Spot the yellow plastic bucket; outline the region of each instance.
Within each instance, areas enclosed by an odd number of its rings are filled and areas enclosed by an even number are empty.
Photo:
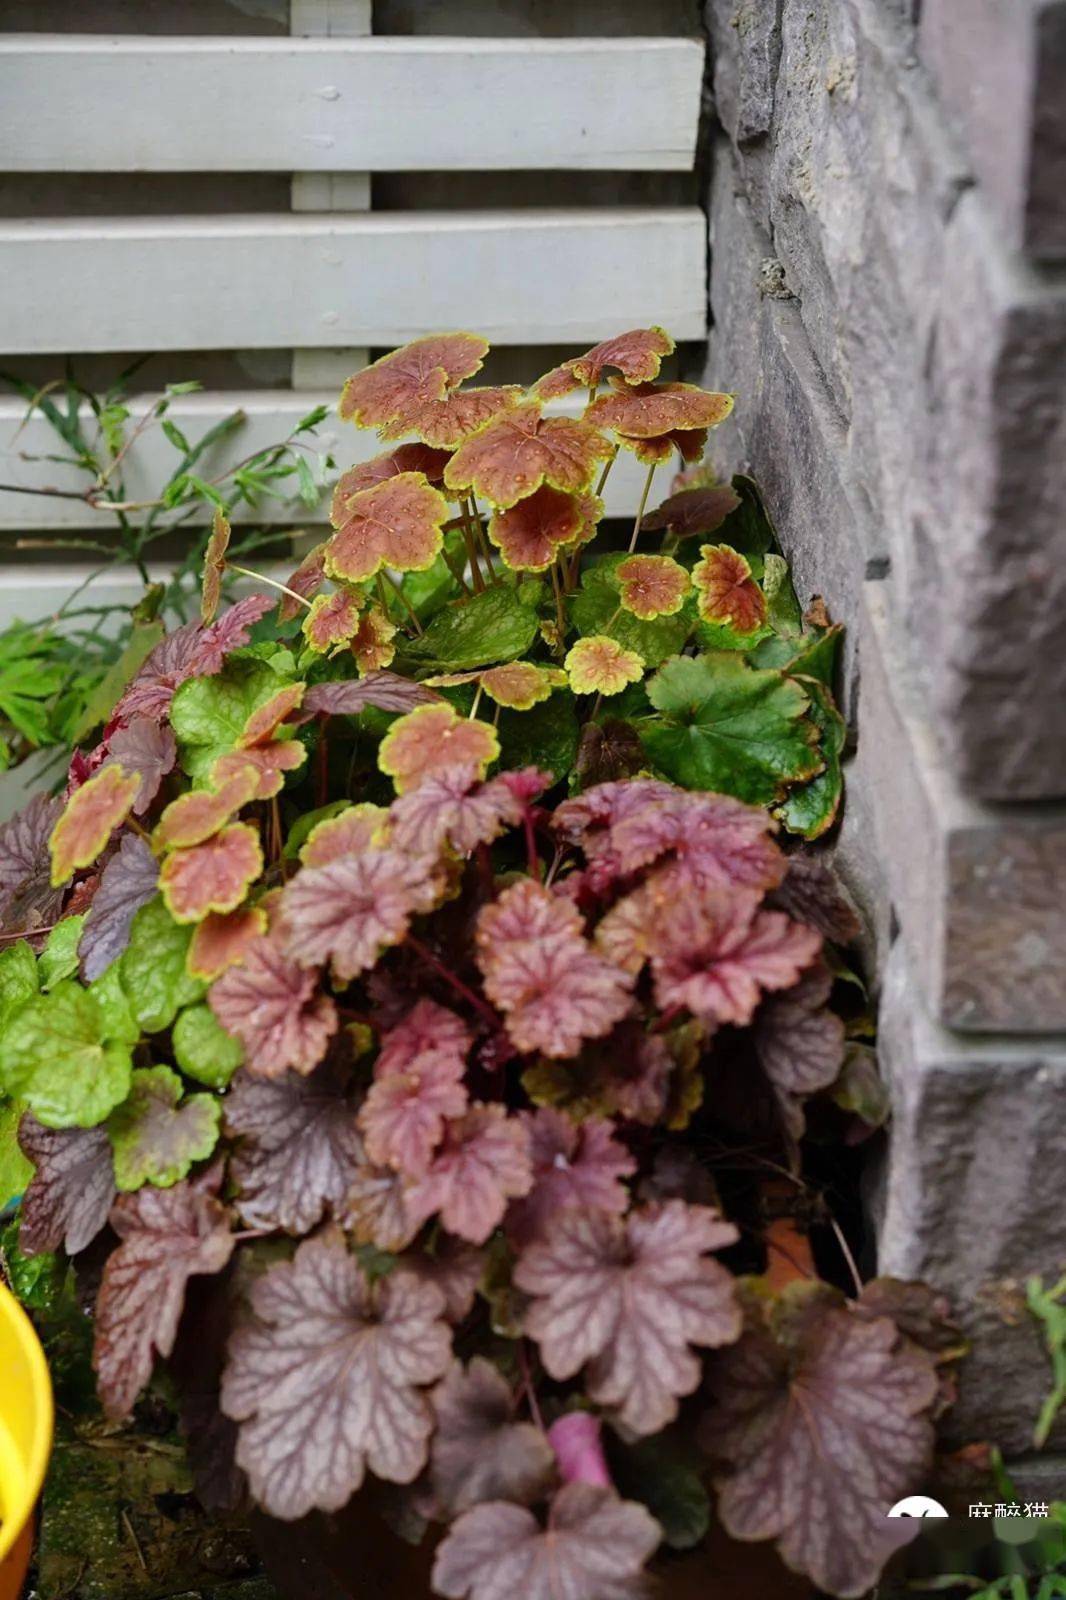
[[[31,1549],[34,1510],[42,1487],[51,1446],[53,1423],[53,1407],[51,1387],[45,1357],[30,1321],[7,1289],[0,1283],[0,1600],[17,1600],[24,1579]]]

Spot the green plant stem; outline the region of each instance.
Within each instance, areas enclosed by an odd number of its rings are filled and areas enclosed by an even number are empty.
[[[483,691],[483,687],[480,681],[478,683],[469,715],[468,720],[475,720],[482,696]]]
[[[421,635],[424,631],[413,605],[403,590],[401,586],[387,569],[382,569],[380,576],[384,577],[398,597],[409,615],[417,635]]]
[[[260,582],[285,594],[294,600],[305,609],[310,610],[311,606],[309,601],[288,586],[261,573],[227,561],[225,565],[227,570],[247,577],[255,581]]]
[[[446,550],[442,547],[441,554],[442,558],[449,571],[465,595],[469,595],[471,591],[460,568],[455,564]]]
[[[631,554],[635,549],[642,519],[647,502],[653,477],[656,470],[657,464],[653,462],[649,468],[635,519],[628,550]]]
[[[478,562],[476,544],[472,530],[469,523],[465,523],[462,531],[475,594],[483,592],[486,586]]]

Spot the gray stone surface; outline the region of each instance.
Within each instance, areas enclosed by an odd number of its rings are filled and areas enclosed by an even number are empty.
[[[881,1206],[879,1271],[928,1281],[947,1293],[974,1348],[962,1368],[958,1401],[945,1421],[947,1441],[992,1440],[1009,1456],[1030,1452],[1033,1425],[1052,1380],[1038,1325],[1024,1307],[1025,1278],[1038,1273],[1050,1284],[1066,1269],[1066,1222],[1061,1201],[1061,1175],[1066,1166],[1066,1038],[1025,1041],[963,1038],[936,1025],[925,1010],[899,943],[887,966],[881,1009],[880,1059],[893,1097],[893,1121]],[[1051,1444],[1066,1443],[1066,1415],[1060,1415]]]
[[[919,25],[919,54],[932,73],[944,104],[957,120],[973,166],[994,205],[1008,242],[1038,258],[1063,259],[1066,249],[1066,0],[924,0]]]
[[[715,85],[734,159],[716,161],[712,239],[713,380],[739,393],[735,440],[763,479],[772,510],[794,543],[801,570],[831,574],[815,581],[848,603],[864,563],[888,559],[914,659],[923,667],[944,743],[963,781],[986,800],[1066,798],[1066,369],[1066,268],[1035,268],[1008,248],[982,185],[975,186],[914,49],[914,31],[898,8],[859,0],[818,7],[796,0],[758,6],[714,0],[708,11],[716,53]],[[778,292],[767,297],[767,260],[774,262]]]
[[[860,668],[857,752],[846,770],[848,802],[838,852],[841,869],[860,901],[881,909],[878,938],[872,949],[875,971],[885,954],[885,905],[892,906],[924,1004],[937,1020],[957,1030],[1038,1033],[1066,1030],[1066,806],[1007,808],[978,803],[962,789],[945,760],[908,658],[895,644],[886,583],[866,583],[860,617],[856,617]]]

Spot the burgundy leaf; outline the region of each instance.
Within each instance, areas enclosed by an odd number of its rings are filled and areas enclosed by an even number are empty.
[[[21,1119],[18,1132],[19,1146],[36,1169],[21,1203],[19,1245],[27,1256],[64,1249],[70,1257],[84,1249],[106,1225],[116,1191],[110,1143],[105,1128],[54,1130],[43,1127],[28,1111]]]
[[[845,1054],[845,1027],[842,1019],[825,1008],[834,980],[825,965],[819,962],[787,990],[764,1001],[755,1016],[754,1045],[760,1062],[773,1087],[789,1136],[798,1140],[804,1130],[803,1099],[832,1084],[839,1074]]]
[[[641,521],[641,530],[654,531],[666,529],[679,536],[706,534],[716,531],[730,514],[741,505],[740,497],[730,484],[710,484],[697,487],[683,488],[669,496],[656,510],[645,514]]]
[[[367,1465],[377,1476],[402,1484],[413,1480],[426,1462],[433,1413],[422,1387],[443,1375],[451,1356],[451,1333],[442,1318],[443,1298],[438,1290],[399,1270],[371,1286],[338,1235],[329,1233],[303,1242],[292,1261],[275,1266],[250,1287],[251,1315],[232,1335],[222,1389],[223,1411],[241,1423],[237,1460],[248,1473],[255,1498],[267,1513],[290,1521],[316,1508],[338,1511],[361,1485]]]
[[[648,1593],[641,1570],[661,1540],[661,1528],[642,1504],[620,1500],[612,1491],[583,1483],[565,1485],[552,1500],[546,1528],[526,1508],[500,1501],[478,1505],[459,1518],[437,1551],[432,1580],[434,1591],[448,1600],[588,1600],[639,1600]]]
[[[312,685],[305,695],[302,709],[305,714],[321,715],[358,714],[369,707],[389,712],[404,713],[419,705],[440,701],[441,697],[432,689],[387,670],[380,670],[357,680],[341,680]]]
[[[508,1199],[527,1194],[532,1182],[528,1131],[516,1118],[509,1118],[502,1105],[474,1103],[462,1118],[448,1124],[444,1141],[422,1179],[409,1191],[408,1204],[411,1215],[421,1223],[438,1212],[446,1230],[476,1245],[483,1244],[502,1220]]]
[[[529,1133],[534,1182],[528,1195],[513,1202],[507,1214],[507,1233],[520,1248],[542,1236],[550,1220],[565,1207],[588,1207],[616,1213],[625,1212],[630,1197],[620,1180],[635,1173],[636,1163],[627,1150],[613,1139],[611,1124],[601,1119],[590,1119],[576,1125],[559,1111],[548,1108],[521,1115]]]
[[[293,594],[282,594],[278,607],[278,620],[280,624],[290,621],[303,610],[294,594],[308,601],[319,591],[324,578],[324,560],[327,541],[323,541],[311,549],[286,581],[286,587]]]
[[[369,1244],[378,1249],[392,1253],[404,1250],[411,1242],[421,1225],[421,1221],[412,1216],[407,1201],[408,1185],[401,1175],[388,1168],[380,1168],[366,1163],[358,1166],[349,1190],[341,1222],[358,1244]]]
[[[791,1284],[776,1305],[746,1295],[746,1327],[740,1342],[713,1361],[710,1384],[715,1403],[700,1434],[705,1448],[730,1467],[717,1478],[718,1513],[728,1533],[740,1539],[774,1539],[784,1562],[836,1597],[858,1597],[874,1587],[887,1557],[917,1533],[915,1521],[887,1518],[886,1510],[921,1484],[931,1461],[934,1433],[928,1414],[939,1389],[935,1367],[926,1355],[902,1343],[895,1325],[885,1317],[868,1322],[848,1311],[839,1295],[824,1284]]]
[[[88,983],[99,977],[125,949],[128,943],[131,925],[136,912],[154,896],[158,886],[159,864],[144,840],[135,834],[122,835],[117,851],[107,862],[89,910],[78,947],[83,980]]]
[[[343,982],[374,966],[382,951],[402,941],[416,912],[430,911],[443,895],[444,884],[432,863],[425,858],[413,857],[385,848],[368,850],[358,857],[346,857],[319,868],[303,868],[284,890],[282,901],[283,931],[289,953],[299,963],[320,965],[331,959],[335,975]]]
[[[274,603],[266,595],[254,595],[239,601],[207,627],[193,621],[167,635],[150,654],[112,712],[111,725],[130,722],[136,715],[159,721],[166,717],[175,690],[190,677],[213,675],[220,671],[227,655],[247,642],[252,627]]]
[[[537,1500],[550,1481],[555,1457],[545,1434],[531,1423],[515,1421],[515,1397],[503,1374],[488,1360],[474,1356],[466,1370],[456,1361],[432,1395],[437,1424],[431,1448],[430,1479],[437,1501],[450,1519],[481,1501],[503,1500],[529,1504]]]
[[[277,1077],[290,1067],[307,1075],[323,1057],[330,1038],[337,1031],[338,1017],[332,999],[318,991],[317,975],[300,967],[281,950],[273,937],[260,937],[247,947],[241,964],[228,968],[210,989],[208,1000],[220,1024],[243,1044],[248,1072],[266,1078]]]
[[[230,1165],[230,1175],[238,1190],[236,1205],[243,1221],[251,1228],[280,1228],[297,1235],[307,1234],[328,1210],[341,1213],[363,1155],[356,1127],[354,1109],[341,1072],[327,1060],[307,1077],[291,1071],[272,1081],[239,1071],[223,1103],[226,1132],[240,1139]]]
[[[447,843],[460,855],[469,856],[480,844],[492,842],[506,827],[521,821],[523,806],[502,776],[480,783],[478,768],[471,766],[457,766],[431,774],[415,788],[400,796],[390,807],[391,840],[398,849],[432,851]]]
[[[171,729],[148,717],[135,716],[127,724],[116,729],[107,740],[108,755],[105,764],[119,764],[126,773],[136,773],[140,779],[140,787],[133,805],[134,814],[143,815],[157,795],[164,777],[173,769],[177,756],[176,742]]]
[[[534,1298],[526,1319],[527,1332],[539,1342],[542,1361],[551,1378],[569,1379],[587,1364],[586,1390],[591,1400],[615,1410],[622,1425],[641,1435],[657,1432],[677,1416],[678,1397],[692,1393],[700,1382],[701,1366],[690,1345],[716,1346],[732,1342],[742,1329],[732,1275],[705,1253],[735,1242],[736,1230],[710,1209],[670,1200],[632,1212],[624,1221],[608,1212],[570,1209],[557,1213],[544,1239],[533,1244],[521,1256],[514,1272],[515,1285]]]
[[[801,850],[789,856],[784,880],[772,892],[769,903],[817,929],[827,940],[843,945],[851,944],[862,932],[859,919],[833,868],[824,856]]]
[[[418,1002],[408,1017],[385,1037],[375,1068],[375,1079],[359,1113],[359,1125],[365,1137],[367,1153],[374,1164],[393,1167],[411,1179],[422,1178],[443,1135],[446,1119],[461,1116],[469,1099],[464,1080],[466,1056],[472,1040],[468,1028],[454,1013],[426,998]]]
[[[552,1058],[575,1055],[585,1040],[604,1036],[631,1009],[631,976],[592,951],[580,930],[580,916],[573,906],[531,879],[521,879],[480,912],[477,930],[477,957],[488,997],[507,1014],[507,1031],[520,1052],[538,1050]]]
[[[274,605],[273,595],[255,594],[244,598],[232,605],[211,624],[201,630],[194,655],[191,676],[210,676],[220,671],[228,654],[248,643],[252,628]]]
[[[215,1173],[162,1190],[151,1185],[119,1198],[111,1211],[111,1223],[121,1242],[106,1263],[96,1309],[93,1361],[101,1399],[108,1416],[117,1420],[127,1416],[151,1373],[154,1353],[167,1357],[173,1348],[189,1276],[219,1272],[229,1260],[234,1244],[224,1207],[211,1191],[219,1176]]]
[[[52,923],[62,901],[63,891],[54,889],[51,884],[50,836],[63,809],[63,801],[40,793],[32,798],[22,810],[0,827],[0,927],[31,930]]]

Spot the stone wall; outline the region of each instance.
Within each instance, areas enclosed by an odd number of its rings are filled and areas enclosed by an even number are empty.
[[[723,469],[750,471],[761,483],[804,592],[819,592],[850,631],[844,697],[856,736],[838,861],[867,912],[870,963],[881,983],[882,1059],[896,1109],[879,1206],[881,1270],[931,1278],[950,1292],[976,1345],[950,1426],[956,1439],[995,1437],[1028,1475],[1066,1482],[1066,1461],[1033,1462],[1028,1441],[1051,1371],[1022,1303],[1026,1275],[1059,1276],[1066,1259],[1066,681],[1066,0],[710,0],[717,126],[711,199],[713,329],[709,381],[737,393],[737,414],[717,440]]]

